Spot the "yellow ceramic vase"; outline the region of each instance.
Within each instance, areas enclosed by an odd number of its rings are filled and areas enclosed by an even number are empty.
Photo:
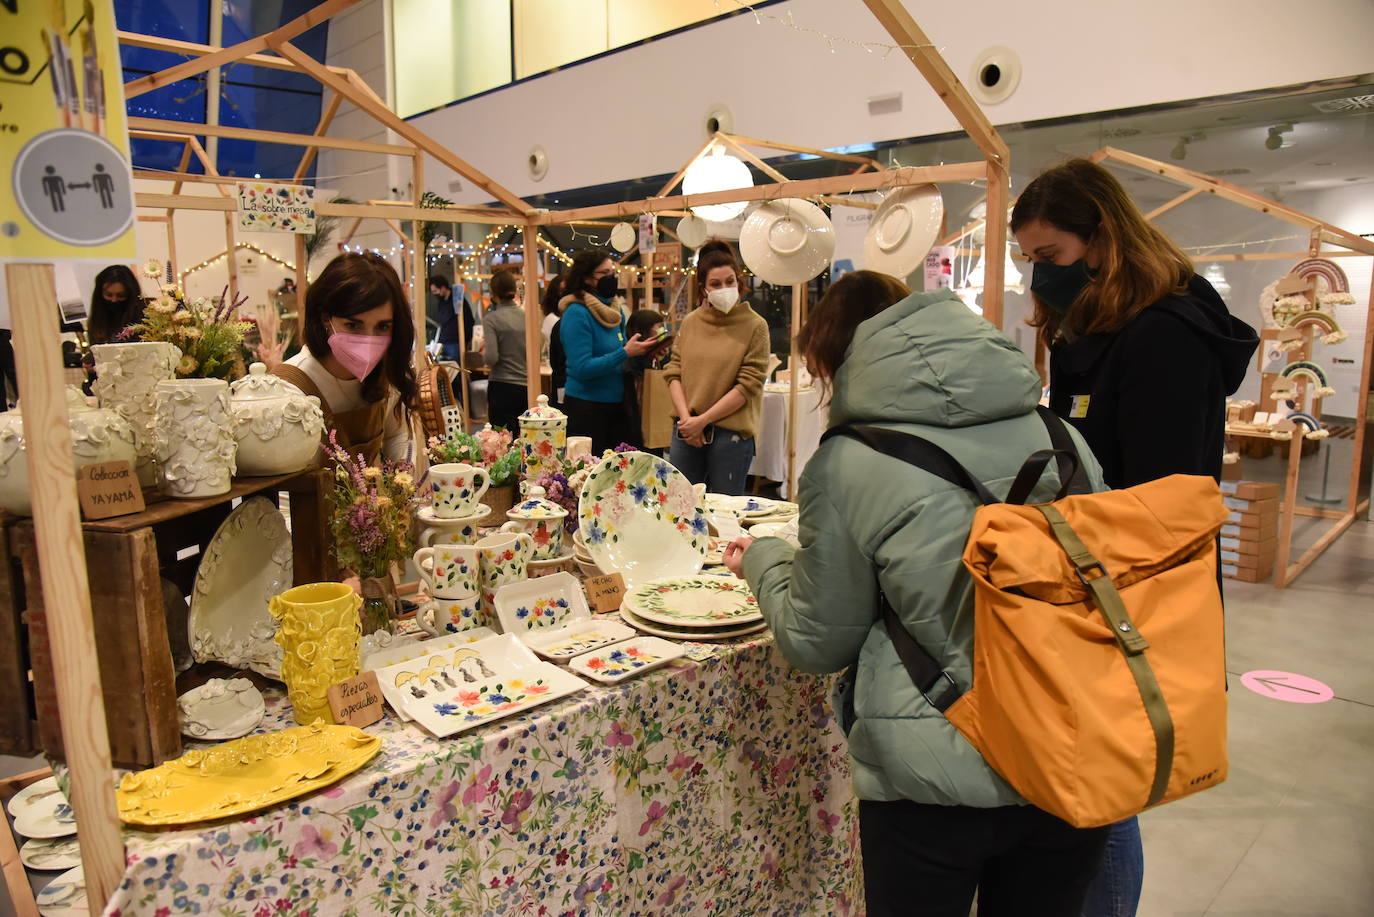
[[[359,673],[361,628],[359,614],[362,598],[347,585],[340,583],[314,583],[295,587],[273,597],[268,609],[279,624],[275,640],[284,653],[281,671],[298,724],[309,724],[318,720],[331,721],[326,692],[331,685]]]

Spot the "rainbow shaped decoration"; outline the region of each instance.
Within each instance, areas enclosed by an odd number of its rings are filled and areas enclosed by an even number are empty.
[[[1287,415],[1285,419],[1289,420],[1296,425],[1305,427],[1310,432],[1316,432],[1323,429],[1321,422],[1312,414],[1305,412],[1294,412]]]
[[[1309,258],[1297,264],[1290,272],[1305,280],[1309,280],[1315,276],[1321,277],[1326,280],[1327,292],[1349,292],[1349,284],[1348,279],[1341,267],[1328,259],[1314,258]]]
[[[1285,366],[1280,375],[1289,380],[1295,380],[1299,378],[1305,378],[1317,385],[1316,397],[1324,397],[1334,395],[1335,391],[1331,387],[1324,371],[1319,365],[1310,361],[1296,361]]]
[[[1334,316],[1317,310],[1312,310],[1301,313],[1288,323],[1289,328],[1300,328],[1308,326],[1315,326],[1323,332],[1322,343],[1331,344],[1338,343],[1348,336],[1343,330]]]

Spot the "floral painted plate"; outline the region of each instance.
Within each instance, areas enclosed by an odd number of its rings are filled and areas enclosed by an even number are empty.
[[[746,526],[753,526],[761,524],[784,523],[796,519],[799,513],[799,506],[794,502],[778,500],[772,501],[773,505],[769,513],[742,516],[741,523]]]
[[[22,805],[16,806],[18,794],[11,803],[11,811],[14,816],[13,828],[16,833],[27,838],[46,839],[65,837],[75,834],[77,829],[74,812],[68,801],[58,788],[55,778],[46,778],[29,786],[26,790],[43,787],[25,800]]]
[[[323,788],[366,765],[381,749],[381,739],[350,726],[316,724],[245,737],[203,750],[193,750],[151,769],[124,775],[117,789],[117,805],[120,819],[128,824],[147,826],[182,825],[248,814]]]
[[[247,668],[279,681],[282,651],[273,639],[278,626],[268,611],[269,599],[293,585],[292,539],[279,509],[266,498],[256,497],[243,502],[227,516],[207,546],[197,572],[188,619],[189,640],[196,662],[217,661],[236,668]]]
[[[619,621],[611,620],[604,615],[592,618],[578,620],[563,627],[545,632],[530,631],[521,636],[527,646],[539,655],[556,662],[565,662],[577,655],[633,637],[635,632]]]
[[[625,596],[621,605],[643,620],[665,624],[681,629],[717,627],[750,624],[763,619],[756,599],[743,581],[715,576],[697,576],[646,583],[631,590]]]
[[[700,628],[676,628],[643,620],[622,607],[619,613],[622,619],[631,626],[645,633],[670,639],[697,642],[702,642],[732,638],[752,634],[766,629],[767,623],[762,621],[743,626],[710,629]]]
[[[71,836],[57,839],[33,839],[25,842],[19,852],[20,858],[26,867],[40,871],[68,870],[80,865],[80,851],[77,837]]]
[[[423,702],[411,702],[410,712],[415,721],[440,738],[478,727],[548,702],[568,696],[586,688],[588,683],[550,663],[538,662],[504,676],[435,693]]]
[[[708,523],[689,481],[668,462],[643,452],[611,453],[590,471],[580,493],[579,524],[586,548],[596,566],[607,572],[621,572],[629,586],[667,577],[691,575],[701,569],[708,539]]]
[[[679,645],[657,637],[650,636],[636,638],[575,657],[567,663],[570,670],[598,682],[609,684],[614,684],[651,670],[683,656],[686,650]]]
[[[88,915],[89,909],[87,894],[82,867],[79,865],[52,879],[35,897],[35,903],[42,917],[74,917],[74,915]]]

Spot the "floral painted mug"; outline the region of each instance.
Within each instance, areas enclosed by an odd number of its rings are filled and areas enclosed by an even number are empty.
[[[490,484],[488,472],[482,468],[462,463],[445,463],[429,466],[429,476],[434,492],[432,512],[437,518],[452,519],[472,515],[477,511],[480,499],[486,492]]]
[[[473,546],[480,553],[480,575],[482,610],[487,620],[482,623],[499,628],[494,602],[495,593],[499,588],[510,583],[522,581],[527,578],[527,566],[533,554],[533,540],[528,533],[506,533],[502,532],[484,537]]]
[[[472,544],[480,538],[480,526],[479,522],[455,521],[455,524],[437,525],[430,525],[421,533],[420,544],[424,547],[446,544],[467,545]]]
[[[435,597],[418,611],[415,617],[416,623],[429,634],[440,637],[474,628],[486,624],[486,619],[482,612],[481,596],[476,591],[469,594],[451,597]]]
[[[437,598],[450,598],[475,594],[479,591],[479,554],[477,549],[470,545],[442,544],[423,548],[415,552],[412,559],[431,596]]]

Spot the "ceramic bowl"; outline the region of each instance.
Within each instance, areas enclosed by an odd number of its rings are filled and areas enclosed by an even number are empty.
[[[815,205],[801,199],[786,198],[762,203],[746,221],[740,233],[740,253],[746,265],[761,279],[774,285],[789,285],[807,282],[818,275],[829,263],[835,247],[835,233],[830,219]]]
[[[918,267],[938,237],[944,214],[943,200],[939,189],[934,183],[898,189],[887,194],[873,215],[864,242],[864,268],[903,279]]]

